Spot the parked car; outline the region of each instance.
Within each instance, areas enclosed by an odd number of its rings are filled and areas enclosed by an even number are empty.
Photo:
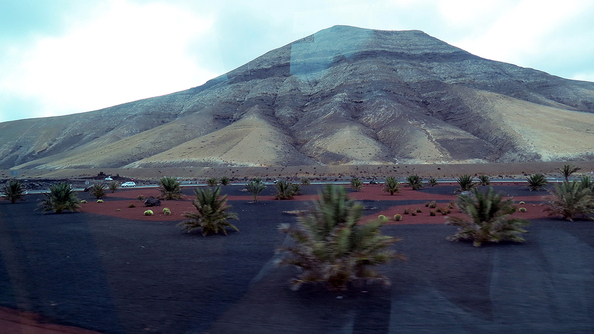
[[[110,176],[109,176],[104,179],[107,181],[113,181],[113,178]]]
[[[136,185],[136,183],[134,182],[128,181],[130,182],[125,182],[121,184],[121,187],[135,187]]]

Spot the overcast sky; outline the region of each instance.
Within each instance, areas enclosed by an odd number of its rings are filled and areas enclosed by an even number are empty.
[[[0,122],[25,118],[60,115],[99,109],[131,101],[191,88],[242,65],[272,49],[337,24],[384,30],[421,30],[448,43],[485,58],[537,69],[566,78],[594,81],[594,0],[443,0],[303,0],[297,1],[255,0],[249,1],[227,0],[0,0]]]

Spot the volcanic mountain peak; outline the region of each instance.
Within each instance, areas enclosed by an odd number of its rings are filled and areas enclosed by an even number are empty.
[[[379,31],[336,25],[269,52],[230,72],[192,89],[168,95],[133,102],[96,111],[66,116],[0,123],[0,168],[157,167],[242,166],[320,164],[371,164],[451,162],[557,160],[590,158],[594,152],[594,83],[569,80],[549,75],[543,72],[480,58],[419,31]]]

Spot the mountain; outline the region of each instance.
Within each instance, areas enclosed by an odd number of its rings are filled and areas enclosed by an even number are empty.
[[[100,110],[65,116],[22,120],[0,123],[0,168],[22,168],[174,167],[345,164],[372,164],[456,162],[505,162],[592,159],[594,150],[594,83],[564,79],[536,70],[480,58],[419,31],[377,31],[345,26],[335,26],[271,51],[236,69],[201,86],[172,94],[137,101]]]

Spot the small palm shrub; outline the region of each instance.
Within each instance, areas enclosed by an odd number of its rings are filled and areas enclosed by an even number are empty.
[[[348,198],[346,191],[343,187],[328,184],[319,195],[319,199],[314,202],[313,208],[299,216],[299,223],[297,229],[286,223],[279,226],[280,231],[289,235],[296,242],[293,246],[281,248],[286,255],[279,264],[296,266],[301,270],[301,274],[292,281],[292,288],[296,290],[304,283],[321,283],[331,290],[346,290],[350,282],[357,281],[379,281],[389,285],[389,280],[375,271],[370,267],[390,262],[394,259],[403,257],[386,248],[398,240],[392,237],[381,235],[380,229],[385,220],[379,219],[363,225],[357,224],[362,215],[363,206]]]
[[[479,178],[479,184],[482,186],[486,186],[490,185],[490,180],[489,176],[485,175],[480,175]]]
[[[43,213],[50,211],[54,211],[56,213],[61,213],[65,210],[72,211],[76,211],[79,207],[79,201],[76,193],[69,184],[65,183],[54,184],[50,189],[48,193],[43,194],[45,199],[40,200],[39,207]]]
[[[561,184],[556,184],[554,188],[549,191],[556,198],[546,204],[549,206],[545,209],[549,212],[549,215],[560,215],[565,219],[571,221],[575,218],[580,216],[586,218],[588,214],[594,213],[594,198],[591,190],[586,188],[582,188],[579,182],[575,181],[569,182],[566,181]]]
[[[403,210],[403,214],[408,214],[412,211],[411,210],[410,208],[406,208]]]
[[[584,175],[586,176],[581,176],[579,183],[580,183],[580,187],[583,189],[589,189],[592,191],[594,191],[594,183],[590,177],[591,176]]]
[[[99,199],[105,196],[107,187],[103,184],[94,184],[90,187],[89,188],[89,193],[91,194],[98,199]]]
[[[422,179],[420,176],[416,175],[411,175],[406,178],[406,183],[410,186],[411,186],[413,190],[417,190],[423,188],[423,184]]]
[[[3,197],[7,200],[14,204],[18,200],[24,200],[25,190],[20,181],[16,180],[9,180],[6,184],[2,189]]]
[[[153,216],[154,214],[155,213],[151,210],[147,210],[143,212],[144,216]]]
[[[255,202],[257,202],[259,194],[265,189],[266,189],[266,185],[260,180],[257,181],[255,180],[247,183],[245,187],[247,191],[251,193],[253,195],[254,201]]]
[[[221,185],[226,186],[230,184],[230,179],[228,177],[224,176],[222,177],[221,177],[220,181]]]
[[[286,200],[291,199],[295,196],[299,194],[300,190],[300,188],[299,184],[294,184],[290,181],[284,180],[279,180],[275,183],[275,187],[277,191],[276,198],[277,199],[282,200]]]
[[[120,183],[116,181],[114,181],[109,184],[109,188],[111,191],[113,193],[118,190],[119,186],[120,188]]]
[[[203,237],[210,233],[217,234],[220,230],[227,236],[226,228],[231,228],[237,231],[240,230],[228,221],[232,219],[238,220],[237,213],[227,211],[232,207],[227,204],[227,195],[220,196],[221,187],[216,187],[213,192],[211,189],[199,189],[195,190],[195,198],[192,204],[196,208],[197,212],[184,212],[183,215],[187,220],[179,224],[184,231],[191,232],[197,229],[201,229]]]
[[[142,195],[138,195],[136,199],[140,201],[144,201],[145,197]]]
[[[548,183],[544,174],[540,174],[536,173],[538,174],[533,174],[527,177],[526,178],[526,179],[528,183],[528,188],[532,191],[537,191],[544,187],[547,183]]]
[[[402,219],[402,215],[398,214],[394,215],[394,220],[397,221],[401,221]]]
[[[350,182],[351,188],[352,188],[356,191],[360,191],[361,190],[363,186],[363,182],[359,179],[357,178],[352,178]]]
[[[465,174],[458,177],[457,182],[461,188],[457,189],[462,192],[465,191],[470,191],[475,185],[471,176],[466,174]]]
[[[206,181],[207,186],[209,186],[213,187],[217,185],[218,183],[218,182],[217,178],[208,178]]]
[[[129,204],[128,208],[134,208],[137,207],[133,204]]]
[[[437,206],[437,205],[436,201],[432,201],[425,203],[425,207],[432,208],[436,208]]]
[[[470,220],[450,216],[446,224],[456,226],[459,232],[446,238],[451,241],[468,240],[473,240],[474,246],[480,246],[484,243],[489,242],[497,243],[503,241],[522,242],[526,240],[520,234],[528,232],[521,227],[528,225],[529,221],[522,219],[508,218],[516,209],[511,199],[503,200],[501,194],[496,194],[491,186],[487,192],[481,192],[474,188],[474,200],[471,196],[465,195],[459,196],[458,205],[461,211],[469,216]]]
[[[439,185],[438,184],[437,179],[433,177],[432,177],[428,180],[428,184],[432,187]]]
[[[168,208],[163,208],[163,214],[167,216],[168,216],[172,214],[170,209]]]
[[[181,183],[174,177],[162,177],[159,181],[159,190],[161,193],[161,197],[166,200],[176,200],[180,198],[182,194],[181,189]]]
[[[434,210],[432,210],[429,212],[430,216],[436,216],[436,211]]]
[[[385,192],[389,192],[391,196],[392,195],[400,190],[400,185],[394,176],[387,177],[384,185],[383,190]]]
[[[307,178],[301,178],[300,183],[301,181],[301,185],[310,185],[310,180]]]
[[[566,182],[567,180],[568,182],[568,178],[574,173],[582,169],[576,166],[566,164],[566,165],[560,168],[558,168],[558,170],[564,177]]]

